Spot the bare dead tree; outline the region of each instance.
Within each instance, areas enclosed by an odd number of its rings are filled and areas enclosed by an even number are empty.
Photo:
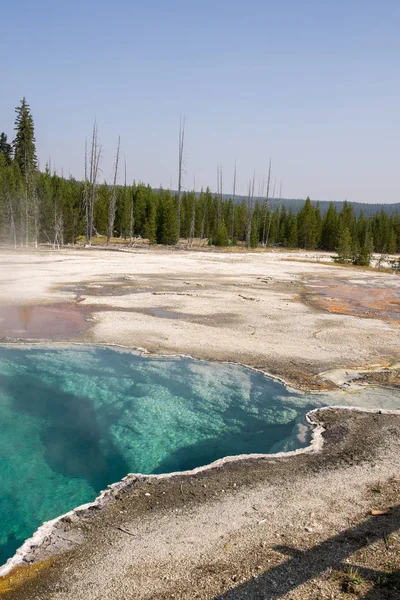
[[[89,199],[88,216],[87,241],[90,246],[92,242],[94,220],[94,207],[96,199],[97,183],[101,153],[101,147],[98,142],[98,135],[97,124],[95,120],[93,127],[91,150],[89,187],[89,194],[88,201]]]
[[[124,238],[126,241],[127,235],[127,193],[126,174],[126,158],[124,153]]]
[[[221,222],[222,215],[221,214],[222,209],[223,189],[223,185],[222,166],[217,163],[217,225],[219,229]]]
[[[219,214],[218,218],[219,220],[219,224],[221,223],[222,219],[222,212],[223,193],[223,181],[222,166],[220,166],[220,174],[219,172],[220,179],[220,183],[219,188],[220,188],[219,207]]]
[[[14,249],[16,249],[17,245],[16,227],[15,224],[14,214],[12,202],[12,198],[9,190],[7,187],[7,205],[8,219],[10,232],[10,236],[13,241]]]
[[[265,177],[264,175],[262,180],[261,187],[261,192],[260,197],[263,198],[264,198],[265,192]]]
[[[95,120],[93,126],[91,148],[90,164],[89,187],[88,200],[87,223],[87,242],[90,246],[92,239],[92,231],[91,212],[92,190],[92,185],[95,163],[96,143],[97,135],[97,125]]]
[[[220,215],[219,212],[220,192],[220,176],[219,172],[220,166],[219,168],[219,163],[217,163],[217,193],[216,191],[217,199],[217,226],[218,228],[220,223],[219,220]]]
[[[259,175],[258,180],[258,185],[257,198],[259,198],[263,197],[263,182],[261,180],[261,175]]]
[[[25,175],[24,179],[25,181],[25,245],[28,246],[29,242],[29,212],[28,208],[29,204],[28,193],[28,171],[26,139],[24,144],[25,158],[25,169],[24,167]]]
[[[59,248],[59,243],[58,239],[59,235],[58,224],[57,200],[57,195],[55,192],[54,197],[54,206],[53,210],[54,216],[54,223],[53,227],[54,231],[53,245],[53,249],[55,249],[57,244]]]
[[[192,209],[191,220],[189,237],[188,244],[188,245],[192,246],[194,237],[195,229],[195,218],[196,196],[196,185],[195,176],[194,178],[194,185],[192,203]]]
[[[269,166],[267,184],[267,189],[263,204],[263,224],[262,241],[262,245],[265,246],[266,244],[266,230],[267,214],[268,210],[269,192],[270,188],[271,172],[271,159],[270,157]]]
[[[272,220],[272,211],[271,209],[270,215],[267,233],[266,238],[265,246],[269,245],[268,244],[268,242],[270,231]],[[275,194],[276,178],[274,180],[273,192],[272,196],[273,200],[275,198]]]
[[[87,141],[85,138],[85,163],[84,182],[83,197],[83,201],[85,212],[85,216],[86,238],[87,242],[89,242],[89,203],[90,205],[89,196],[89,187],[88,176],[87,153]]]
[[[34,227],[34,245],[36,249],[38,246],[39,224],[39,204],[37,195],[36,190],[36,186],[34,183],[32,191],[33,199],[33,205]]]
[[[61,213],[60,215],[56,215],[55,220],[54,228],[55,228],[54,234],[53,249],[57,248],[58,249],[64,245],[63,230],[63,217]]]
[[[279,200],[278,204],[279,220],[279,233],[280,231],[281,223],[281,219],[282,201],[282,180],[281,178],[280,183]],[[275,182],[274,184],[274,193],[275,191]]]
[[[108,246],[111,238],[113,234],[115,218],[116,210],[116,196],[117,190],[116,185],[118,173],[119,158],[120,148],[120,135],[118,138],[117,151],[114,168],[114,173],[113,184],[110,203],[109,210],[108,221],[107,240],[106,245]]]
[[[233,242],[234,236],[235,216],[235,207],[236,187],[236,179],[237,173],[236,158],[235,161],[233,179],[233,184],[232,205],[232,209],[231,230],[231,239]]]
[[[134,199],[133,194],[131,194],[130,215],[129,237],[130,238],[129,245],[131,248],[133,244],[133,238],[134,218]],[[126,160],[125,162],[125,191],[126,189]]]
[[[203,193],[203,189],[202,189],[200,194],[201,202],[201,207],[202,217],[201,226],[200,239],[203,240],[204,238],[207,213],[207,204]]]
[[[248,193],[247,206],[247,222],[246,243],[249,248],[251,244],[251,236],[252,222],[254,210],[254,199],[255,177],[255,172],[254,172],[252,180],[249,181]]]
[[[17,214],[19,215],[18,222],[19,222],[18,227],[19,244],[22,248],[24,244],[25,231],[24,224],[24,208],[25,204],[24,203],[25,201],[23,192],[19,189],[18,198],[18,209]]]
[[[63,214],[61,213],[58,220],[58,229],[59,245],[62,249],[64,245],[64,227]]]
[[[62,210],[59,211],[58,203],[57,198],[57,191],[54,195],[54,228],[53,249],[60,249],[64,244],[64,226]]]
[[[185,128],[185,117],[180,120],[179,137],[179,141],[178,164],[178,208],[178,235],[180,238],[181,224],[181,211],[182,189],[182,183],[184,160],[184,150]]]

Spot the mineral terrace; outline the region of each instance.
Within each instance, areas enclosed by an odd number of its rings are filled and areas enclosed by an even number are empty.
[[[315,425],[314,448],[292,455],[227,461],[183,475],[152,477],[131,476],[113,489],[91,508],[83,509],[59,520],[37,544],[27,544],[23,562],[0,579],[0,592],[4,598],[97,600],[106,598],[238,600],[248,598],[320,599],[331,598],[398,598],[396,573],[400,572],[399,508],[400,414],[329,409],[311,415]],[[189,355],[201,359],[235,362],[258,368],[306,391],[350,387],[356,379],[363,384],[399,385],[400,335],[400,277],[391,273],[334,266],[320,253],[276,252],[235,253],[141,249],[131,251],[75,250],[0,253],[0,338],[2,342],[39,341],[110,344],[156,353]],[[348,576],[350,566],[357,570],[357,577]]]

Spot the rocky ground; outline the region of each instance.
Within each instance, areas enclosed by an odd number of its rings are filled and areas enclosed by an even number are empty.
[[[6,598],[59,599],[174,598],[227,600],[280,598],[296,600],[335,598],[399,598],[400,514],[399,509],[400,415],[329,410],[318,413],[314,418],[324,429],[322,449],[289,456],[226,461],[213,468],[170,477],[132,477],[112,490],[96,507],[60,520],[37,547],[29,548],[25,558],[35,560],[32,566],[19,566],[0,580],[0,591]],[[5,342],[32,339],[114,344],[166,354],[188,354],[198,358],[239,362],[278,375],[299,388],[323,389],[352,384],[352,373],[364,370],[362,384],[398,385],[398,370],[392,368],[400,358],[400,337],[398,333],[400,278],[390,273],[341,268],[323,262],[319,253],[220,253],[140,249],[134,252],[74,251],[0,254],[0,335]]]

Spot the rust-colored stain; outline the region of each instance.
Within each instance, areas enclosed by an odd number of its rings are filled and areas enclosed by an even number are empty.
[[[377,318],[385,320],[400,321],[400,290],[390,287],[379,287],[371,283],[357,283],[341,280],[318,279],[307,283],[303,298],[307,303],[317,308],[329,311],[330,313],[356,316],[366,318]]]
[[[50,557],[32,565],[26,564],[15,566],[7,575],[0,577],[0,596],[8,592],[11,592],[22,585],[37,578],[42,570],[52,566],[53,561]]]
[[[81,305],[75,304],[63,304],[28,306],[14,306],[0,307],[0,337],[6,337],[12,339],[61,339],[75,336],[87,330],[91,325],[87,318],[88,314],[86,309]]]

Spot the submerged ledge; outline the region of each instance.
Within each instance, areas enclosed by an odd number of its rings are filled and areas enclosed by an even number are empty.
[[[364,449],[364,440],[356,440],[354,433],[360,433],[357,421],[363,417],[367,421],[361,432],[369,428],[380,443],[385,432],[375,425],[377,416],[395,416],[400,432],[400,410],[367,409],[344,406],[330,406],[311,410],[306,416],[307,421],[312,428],[311,443],[306,447],[293,451],[274,454],[250,454],[226,457],[207,465],[187,471],[156,475],[129,474],[120,481],[109,486],[91,503],[82,505],[54,519],[44,523],[35,532],[0,569],[0,578],[9,575],[15,567],[28,566],[50,558],[54,558],[85,543],[85,538],[79,530],[79,523],[88,518],[102,519],[104,513],[98,512],[109,508],[121,495],[142,484],[173,483],[179,481],[181,489],[183,484],[197,475],[211,477],[231,467],[244,476],[248,465],[263,467],[263,476],[270,465],[280,466],[284,472],[291,470],[292,462],[301,457],[321,455],[322,462],[318,468],[324,468],[330,462],[342,461],[343,445],[345,454],[349,452],[353,460],[357,461],[357,452],[363,460],[369,457],[376,459],[377,448],[379,444]],[[66,525],[73,537],[64,538],[63,533]],[[249,484],[245,480],[239,486]],[[348,419],[349,413],[353,416],[353,420]],[[359,441],[361,447],[355,448]]]
[[[353,366],[348,368],[344,367],[338,367],[316,373],[313,377],[315,380],[319,379],[319,383],[311,383],[311,377],[306,385],[295,378],[289,381],[286,377],[281,376],[262,367],[258,367],[245,362],[213,358],[202,358],[195,355],[176,352],[167,353],[160,351],[151,351],[141,346],[125,346],[121,344],[107,343],[64,338],[59,340],[51,339],[0,338],[0,347],[13,348],[17,347],[46,349],[51,348],[62,349],[71,347],[101,349],[111,349],[117,352],[158,359],[186,359],[201,363],[205,363],[238,366],[263,375],[268,378],[283,384],[288,390],[300,394],[309,393],[315,395],[332,392],[336,390],[357,391],[373,386],[395,388],[396,386],[383,384],[379,381],[360,381],[360,376],[367,374],[394,372],[400,370],[400,361],[393,361],[390,365],[385,362],[378,364]]]

